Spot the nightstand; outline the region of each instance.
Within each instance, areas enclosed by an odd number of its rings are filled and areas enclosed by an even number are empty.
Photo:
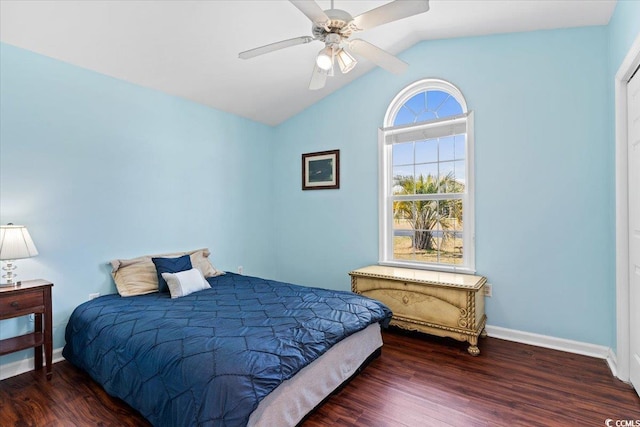
[[[34,332],[0,341],[0,356],[14,352],[34,347],[35,370],[41,369],[43,364],[43,345],[45,354],[47,379],[51,379],[52,351],[52,314],[51,291],[53,283],[40,279],[18,282],[17,286],[0,287],[0,320],[8,319],[31,314],[35,314]]]

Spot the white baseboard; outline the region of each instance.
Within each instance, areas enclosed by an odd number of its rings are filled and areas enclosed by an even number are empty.
[[[532,333],[488,325],[487,324],[486,329],[487,334],[492,337],[536,346],[558,350],[607,360],[610,368],[615,376],[615,355],[609,347],[587,343],[560,338]]]
[[[32,356],[31,358],[19,360],[17,361],[1,365],[0,366],[0,380],[2,380],[33,370],[35,366],[34,359]],[[62,348],[58,348],[53,350],[52,357],[52,363],[56,363],[65,359],[62,355]],[[43,359],[44,362],[44,356]]]
[[[610,348],[608,352],[608,354],[606,360],[609,367],[614,376],[615,376],[622,380],[622,379],[618,377],[617,361],[617,357],[614,351]]]
[[[605,360],[612,373],[613,376],[617,377],[617,358],[615,353],[612,348],[604,346],[587,343],[521,331],[488,325],[487,324],[486,329],[487,334],[492,337],[556,350],[593,357]]]

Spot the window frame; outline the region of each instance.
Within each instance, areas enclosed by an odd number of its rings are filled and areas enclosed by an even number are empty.
[[[429,78],[414,82],[399,92],[390,103],[384,118],[384,126],[378,129],[379,171],[379,264],[393,266],[466,273],[475,273],[475,229],[474,184],[474,113],[468,110],[465,98],[457,87],[445,80]],[[427,131],[446,136],[448,132],[459,131],[461,123],[464,124],[466,137],[465,150],[465,192],[455,197],[462,199],[464,216],[463,239],[463,264],[445,264],[393,259],[393,205],[394,197],[392,193],[393,181],[392,142],[388,142],[395,135],[409,134],[411,132]],[[464,114],[406,125],[393,126],[394,121],[402,106],[415,95],[430,90],[439,90],[447,93],[456,99],[462,108]],[[438,194],[427,198],[448,198],[446,194]]]

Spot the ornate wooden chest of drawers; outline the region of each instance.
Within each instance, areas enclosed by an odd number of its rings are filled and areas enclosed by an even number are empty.
[[[352,287],[352,291],[383,302],[393,311],[392,325],[405,329],[418,331],[444,337],[449,337],[470,343],[468,352],[476,357],[480,352],[477,345],[479,336],[484,334],[486,319],[484,308],[484,286],[487,278],[480,276],[374,265],[366,267],[350,272]]]

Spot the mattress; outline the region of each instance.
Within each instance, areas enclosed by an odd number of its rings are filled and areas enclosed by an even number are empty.
[[[91,375],[110,394],[121,398],[156,426],[244,426],[251,422],[257,425],[289,425],[279,421],[261,421],[290,417],[291,423],[312,408],[313,398],[296,410],[289,408],[269,414],[272,404],[258,405],[283,383],[283,390],[290,388],[295,375],[326,353],[335,345],[373,325],[377,328],[388,323],[392,314],[382,303],[348,292],[305,287],[258,278],[228,273],[222,276],[207,279],[213,287],[178,299],[159,293],[124,298],[117,295],[104,296],[80,305],[74,310],[66,330],[65,358]],[[344,381],[344,375],[323,388],[328,390]],[[343,369],[352,370],[363,361],[354,360]],[[336,350],[337,359],[350,352]],[[325,369],[335,362],[324,364]],[[302,383],[307,391],[307,381]]]
[[[372,324],[365,329],[354,334],[337,343],[324,354],[297,373],[294,377],[285,381],[263,399],[249,418],[248,426],[252,427],[295,426],[310,412],[335,390],[357,373],[358,369],[383,345],[380,325]]]

